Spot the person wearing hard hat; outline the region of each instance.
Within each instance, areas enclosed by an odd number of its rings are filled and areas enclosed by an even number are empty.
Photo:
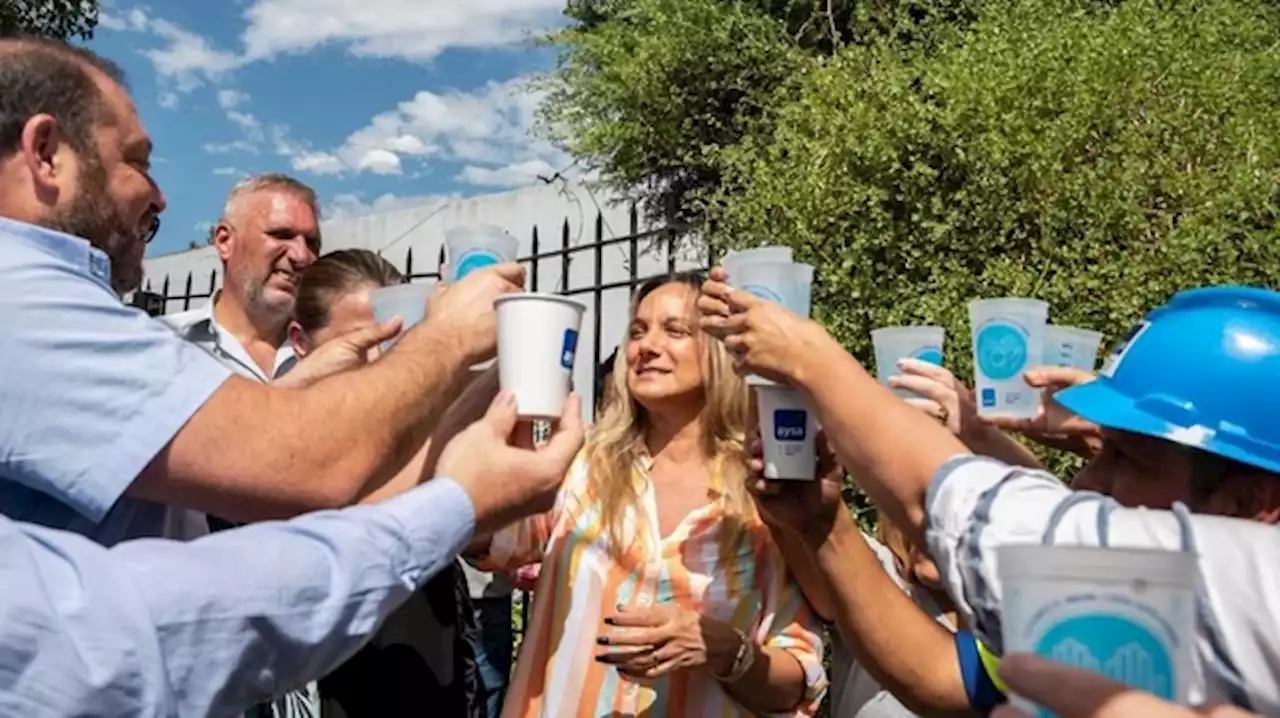
[[[705,328],[722,337],[741,368],[804,390],[837,453],[881,510],[929,549],[960,612],[983,642],[1000,652],[1001,588],[995,565],[996,546],[1029,542],[1196,551],[1202,580],[1198,614],[1198,667],[1207,703],[1229,703],[1264,714],[1280,714],[1280,602],[1280,566],[1274,565],[1280,536],[1273,524],[1280,516],[1280,423],[1273,417],[1280,391],[1280,293],[1241,287],[1216,287],[1183,292],[1148,315],[1108,358],[1097,380],[1056,394],[1061,406],[1102,427],[1103,449],[1077,479],[1075,492],[1047,473],[972,455],[951,433],[883,388],[817,324],[723,285],[724,274],[714,273],[699,303]],[[811,502],[813,531],[832,526],[837,507]],[[1167,512],[1127,508],[1123,504],[1174,508]],[[1189,509],[1219,516],[1191,515]]]

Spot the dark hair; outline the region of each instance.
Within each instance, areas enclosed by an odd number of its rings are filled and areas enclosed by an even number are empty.
[[[351,290],[362,284],[372,284],[382,287],[405,283],[405,276],[385,259],[373,252],[361,249],[334,251],[324,255],[306,269],[299,283],[293,316],[302,329],[309,334],[328,325],[330,320],[329,307],[336,296]]]
[[[51,115],[67,135],[69,144],[79,153],[97,156],[96,148],[92,140],[94,128],[116,120],[106,97],[95,81],[91,71],[96,70],[122,86],[126,86],[125,75],[117,65],[88,50],[55,40],[40,38],[12,38],[0,40],[0,157],[8,157],[19,150],[23,128],[32,117],[41,114]]]

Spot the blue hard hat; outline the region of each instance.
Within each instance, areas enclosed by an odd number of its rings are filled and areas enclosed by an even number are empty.
[[[1111,351],[1095,381],[1061,391],[1054,398],[1068,410],[1102,427],[1156,437],[1280,474],[1280,293],[1251,287],[1219,286],[1179,292],[1165,305],[1152,311]]]

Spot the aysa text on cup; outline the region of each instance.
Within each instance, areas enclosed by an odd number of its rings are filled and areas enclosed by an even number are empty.
[[[582,319],[586,309],[584,303],[556,294],[524,293],[500,297],[495,301],[498,323],[498,356],[500,389],[515,394],[519,417],[529,419],[555,419],[561,416],[570,388]]]
[[[763,447],[764,477],[768,479],[791,480],[814,480],[816,471],[816,440],[817,426],[815,414],[800,391],[789,387],[776,385],[758,385],[751,388],[756,394],[760,435]]]

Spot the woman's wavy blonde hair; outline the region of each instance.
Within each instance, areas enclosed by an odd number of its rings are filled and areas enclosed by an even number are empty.
[[[623,535],[626,509],[639,501],[633,475],[637,461],[646,453],[647,411],[639,405],[629,391],[625,358],[630,338],[630,326],[642,301],[658,289],[671,284],[685,285],[696,295],[702,284],[702,277],[696,273],[681,272],[653,279],[641,286],[632,299],[627,334],[623,339],[608,387],[608,397],[595,424],[587,450],[590,490],[600,503],[612,553],[620,556],[626,547]],[[712,461],[711,470],[719,474],[723,487],[722,501],[728,514],[740,520],[732,522],[738,529],[725,531],[722,548],[734,547],[743,528],[759,519],[746,488],[746,433],[748,418],[748,396],[745,383],[734,371],[731,358],[721,342],[700,331],[695,321],[692,329],[700,346],[704,387],[704,403],[700,416],[703,455]]]

